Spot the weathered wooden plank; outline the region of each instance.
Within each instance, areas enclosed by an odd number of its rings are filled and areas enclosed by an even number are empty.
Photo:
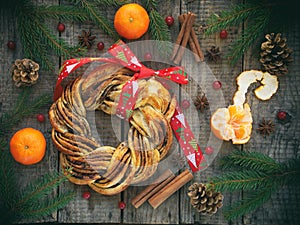
[[[157,208],[153,209],[147,201],[137,209],[133,207],[130,203],[132,198],[134,197],[150,183],[148,182],[145,183],[141,184],[131,187],[124,192],[124,199],[127,203],[127,207],[124,211],[123,218],[123,223],[134,224],[178,224],[180,215],[178,213],[178,193],[176,193],[169,198],[162,204]],[[150,63],[145,62],[147,66],[148,66],[154,69],[161,69],[165,68],[169,66],[169,60],[162,56],[162,54],[159,50],[155,49],[155,43],[145,41],[147,42],[141,43],[138,47],[134,47],[133,50],[142,61],[145,53],[150,52],[153,57]],[[158,10],[161,14],[164,17],[168,15],[177,16],[179,11],[180,1],[159,1],[159,5]],[[178,168],[172,163],[174,163],[172,158],[179,148],[175,142],[170,150],[171,154],[159,162],[159,169],[157,173],[152,176],[157,177],[159,173],[163,172],[164,168],[168,168],[173,169],[175,173],[178,172]],[[172,35],[172,38],[174,38],[178,28],[178,23],[176,23],[170,27],[170,31]],[[170,86],[169,90],[172,90],[178,97],[178,85],[170,84],[169,82],[168,86]],[[150,38],[149,34],[146,34],[144,38],[148,37],[148,39]]]
[[[299,134],[300,130],[299,121],[299,105],[300,101],[299,94],[299,87],[300,81],[298,76],[300,67],[299,62],[300,45],[299,44],[299,24],[295,23],[287,26],[287,31],[281,34],[287,38],[287,44],[293,51],[292,56],[293,62],[288,65],[289,72],[286,76],[278,76],[279,86],[277,93],[269,100],[263,101],[258,100],[254,95],[251,87],[248,93],[247,100],[250,104],[253,118],[253,132],[249,143],[244,146],[244,150],[261,152],[271,157],[280,162],[284,162],[290,159],[299,158]],[[273,194],[271,199],[261,207],[251,214],[246,216],[244,222],[251,224],[260,222],[266,224],[299,224],[299,217],[297,214],[299,210],[299,199],[300,195],[299,188],[285,186],[280,188],[278,192]],[[269,136],[263,137],[257,130],[259,124],[263,118],[274,121],[275,127],[275,131]],[[261,69],[258,57],[248,54],[245,63],[245,69]],[[292,116],[290,122],[283,124],[278,122],[276,115],[279,110],[287,111]]]
[[[69,183],[68,183],[61,187],[61,191],[67,188],[74,189],[76,193],[75,200],[70,203],[69,206],[59,212],[59,216],[58,221],[64,223],[119,223],[121,220],[121,212],[118,207],[118,203],[122,195],[118,194],[113,196],[105,196],[98,193],[85,186],[79,186]],[[83,30],[91,32],[91,35],[96,37],[90,49],[84,57],[103,57],[107,50],[114,41],[103,32],[98,26],[93,23],[69,22],[61,21],[66,24],[66,29],[62,36],[66,41],[72,45],[78,44],[78,36],[82,35]],[[89,121],[90,125],[96,128],[95,137],[100,140],[101,145],[117,146],[123,138],[121,134],[121,122],[113,116],[107,115],[102,112],[91,112],[90,114]],[[79,68],[75,76],[83,74],[88,75],[88,73],[96,64],[89,64],[89,65]],[[102,9],[102,10],[109,19],[113,20],[114,12],[112,8]],[[101,51],[97,49],[97,43],[101,41],[105,43],[105,49]],[[91,198],[87,200],[81,197],[85,191],[89,191],[91,194]]]
[[[21,88],[17,88],[13,83],[11,75],[11,66],[16,59],[23,59],[24,57],[22,52],[22,48],[18,33],[17,25],[15,20],[9,12],[1,9],[0,18],[0,31],[1,35],[0,38],[2,44],[0,47],[0,53],[1,57],[0,62],[0,70],[1,78],[0,76],[1,109],[0,107],[1,114],[11,109],[15,102],[18,95],[21,91]],[[53,150],[53,147],[51,139],[51,127],[47,115],[49,106],[46,106],[39,111],[46,116],[46,121],[43,123],[39,123],[36,119],[36,115],[31,115],[27,117],[19,124],[10,131],[7,131],[13,133],[25,127],[32,127],[39,130],[44,134],[47,144],[46,153],[42,161],[37,164],[29,166],[26,166],[16,163],[12,165],[15,169],[18,182],[21,190],[23,188],[31,182],[41,177],[46,174],[57,171],[57,157]],[[35,98],[44,93],[52,94],[51,88],[53,84],[53,75],[51,72],[40,69],[38,82],[32,88],[31,98]],[[51,215],[37,220],[32,219],[20,221],[19,222],[33,223],[34,222],[54,222],[57,218],[56,212]],[[9,40],[13,40],[16,44],[16,50],[11,50],[7,48],[6,44]],[[58,58],[50,54],[48,55],[54,63],[58,63]],[[46,3],[52,4],[56,4],[59,2],[55,0],[48,0]],[[50,20],[47,24],[51,30],[53,25],[53,24]],[[52,196],[57,196],[57,190],[53,190]],[[45,2],[46,1],[40,1],[36,4],[45,4]]]
[[[211,35],[204,35],[199,26],[205,25],[209,16],[215,13],[217,14],[221,11],[226,9],[234,1],[183,1],[182,14],[190,11],[196,14],[196,18],[193,29],[196,31],[200,45],[204,54],[213,46],[218,47],[221,53],[221,59],[215,62],[211,61],[206,57],[204,62],[197,64],[191,55],[181,63],[186,67],[191,69],[193,80],[187,85],[182,88],[184,93],[182,97],[186,95],[190,96],[194,100],[198,96],[206,95],[210,106],[203,112],[190,109],[186,110],[186,115],[195,131],[197,131],[198,142],[209,164],[208,168],[202,171],[196,173],[193,182],[204,183],[211,177],[221,173],[218,167],[218,159],[222,156],[228,154],[233,147],[230,142],[223,142],[215,137],[212,133],[210,127],[210,118],[212,114],[217,108],[226,107],[232,103],[232,97],[235,91],[234,84],[234,75],[241,71],[241,60],[235,67],[231,67],[224,56],[228,50],[228,45],[232,40],[236,39],[236,35],[239,31],[239,27],[228,29],[228,39],[220,39],[218,32]],[[223,215],[221,208],[214,216],[205,216],[201,215],[191,206],[187,192],[188,185],[181,190],[180,199],[181,199],[180,206],[181,223],[218,224],[228,224]],[[228,205],[238,197],[227,193],[223,193],[224,197],[224,205]],[[222,84],[222,88],[218,90],[213,89],[212,83],[218,79]],[[206,155],[205,148],[209,146],[213,147],[214,151],[213,155]],[[191,104],[192,108],[195,105]]]

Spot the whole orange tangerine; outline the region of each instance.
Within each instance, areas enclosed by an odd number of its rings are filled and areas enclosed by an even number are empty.
[[[114,19],[114,25],[115,29],[119,35],[127,39],[137,39],[147,32],[149,25],[150,21],[149,16],[146,10],[140,5],[136,3],[129,3],[120,7],[115,14]]]
[[[24,128],[16,132],[12,137],[10,141],[10,151],[14,159],[18,162],[24,165],[30,165],[35,164],[41,161],[43,158],[45,154],[46,148],[46,140],[44,136],[40,131],[33,128],[27,127],[29,128]]]

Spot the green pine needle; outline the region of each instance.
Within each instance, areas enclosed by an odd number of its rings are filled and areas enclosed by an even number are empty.
[[[87,18],[83,11],[71,6],[62,7],[58,6],[35,6],[32,2],[23,0],[18,3],[15,13],[17,19],[18,29],[25,57],[32,59],[38,62],[42,68],[49,70],[53,69],[54,66],[49,55],[49,50],[52,50],[56,55],[68,58],[72,57],[81,56],[86,52],[78,46],[71,46],[61,39],[49,29],[45,22],[48,18],[75,20],[83,21]]]
[[[208,28],[204,33],[208,35],[230,27],[239,25],[245,23],[245,28],[237,38],[230,46],[227,57],[232,65],[238,61],[249,48],[254,47],[260,47],[257,45],[259,39],[263,38],[265,33],[278,31],[281,32],[293,21],[298,21],[299,14],[296,10],[292,1],[290,0],[285,1],[277,0],[268,0],[264,1],[254,0],[246,0],[245,3],[235,4],[228,9],[223,11],[218,15],[215,14],[211,15],[207,22]]]
[[[9,131],[26,117],[36,113],[43,107],[51,104],[52,100],[52,96],[49,94],[43,94],[33,99],[30,98],[30,94],[32,90],[32,87],[24,87],[21,91],[18,96],[15,104],[10,111],[6,112],[4,112],[0,118],[0,136],[7,136],[7,131]]]
[[[110,7],[111,6],[118,7],[128,3],[130,3],[130,1],[128,0],[94,0],[95,3],[99,5],[104,6]]]
[[[142,0],[142,4],[144,5],[147,10],[148,11],[150,12],[152,10],[157,10],[157,4],[158,6],[157,0]]]
[[[150,18],[149,31],[152,38],[158,42],[155,42],[157,46],[156,45],[157,48],[164,57],[169,58],[171,54],[172,50],[172,46],[169,42],[171,41],[171,36],[170,31],[162,16],[161,16],[157,10],[157,6],[158,4],[157,0],[142,0],[142,3],[148,13]]]
[[[256,209],[261,206],[270,199],[273,193],[273,192],[277,190],[277,186],[267,186],[267,187],[263,189],[259,189],[255,191],[254,191],[246,197],[230,206],[224,208],[224,217],[228,220],[232,220],[236,219],[242,215],[248,214]]]
[[[19,217],[24,218],[38,218],[49,215],[54,212],[66,206],[74,197],[74,192],[69,192],[62,194],[59,196],[54,198],[50,198],[46,200],[40,201],[35,201],[31,206],[26,208],[21,211],[18,211]]]
[[[97,8],[94,1],[82,0],[78,0],[77,3],[80,3],[86,13],[91,20],[97,25],[108,35],[114,40],[118,40],[119,38],[119,36],[115,30],[113,24],[105,18],[102,14]]]
[[[270,199],[271,195],[278,190],[279,187],[286,185],[300,185],[300,159],[292,159],[282,163],[276,162],[275,160],[268,156],[258,152],[251,152],[235,151],[221,159],[221,168],[225,171],[222,174],[212,177],[208,186],[218,191],[228,191],[232,192],[241,191],[245,191],[244,195],[246,196],[242,200],[237,202],[230,207],[224,210],[224,214],[227,219],[231,220],[239,217],[254,210]]]
[[[268,173],[271,172],[276,172],[282,170],[282,166],[273,159],[274,158],[269,157],[262,153],[258,152],[250,152],[236,150],[236,151],[232,152],[230,155],[222,157],[221,162],[221,166],[223,170],[236,168],[239,169],[246,169],[260,171]]]
[[[242,170],[238,171],[234,171],[225,173],[219,176],[214,177],[211,182],[213,186],[216,191],[228,191],[249,190],[255,190],[259,188],[263,188],[270,185],[270,183],[274,182],[273,177],[271,177],[267,174],[263,172],[254,171],[248,170]]]
[[[43,176],[44,177],[38,179],[26,186],[22,192],[22,197],[17,201],[15,205],[16,209],[23,206],[24,208],[31,205],[32,203],[33,202],[38,201],[45,196],[49,194],[53,191],[53,189],[57,187],[62,183],[68,179],[65,175],[57,173],[53,173]]]
[[[49,5],[51,6],[40,6],[36,8],[36,15],[40,20],[44,20],[46,14],[49,18],[57,19],[55,20],[70,21],[80,21],[82,22],[88,19],[83,9],[79,8],[75,6],[54,5]]]

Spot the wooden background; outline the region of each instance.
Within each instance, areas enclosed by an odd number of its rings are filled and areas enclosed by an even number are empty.
[[[269,101],[263,102],[255,98],[251,90],[247,93],[247,101],[250,105],[253,117],[253,132],[249,143],[242,146],[234,146],[228,142],[218,142],[211,134],[209,124],[210,116],[216,106],[227,106],[232,103],[232,97],[236,89],[235,78],[240,72],[250,69],[261,69],[258,60],[250,51],[234,66],[230,66],[227,61],[223,59],[216,63],[207,61],[197,66],[192,57],[186,57],[181,64],[192,69],[206,68],[205,74],[211,74],[207,78],[199,74],[198,81],[201,91],[207,93],[211,105],[210,109],[202,113],[196,111],[191,108],[184,111],[190,121],[198,121],[191,126],[197,131],[200,146],[204,148],[211,142],[221,147],[208,169],[195,175],[193,182],[204,182],[211,176],[223,172],[218,169],[218,159],[231,151],[235,147],[246,150],[262,152],[280,161],[299,157],[300,143],[300,94],[298,85],[300,84],[300,74],[299,24],[295,22],[284,35],[287,39],[289,47],[294,50],[292,55],[293,61],[289,67],[289,74],[279,78],[279,90]],[[64,190],[69,189],[75,190],[76,197],[68,206],[50,216],[37,221],[19,221],[23,223],[43,223],[47,222],[66,223],[94,223],[103,224],[107,223],[142,224],[281,224],[299,224],[300,194],[299,188],[282,187],[278,193],[274,193],[271,200],[251,214],[230,223],[225,220],[221,209],[216,215],[209,217],[199,215],[191,206],[186,193],[188,185],[185,186],[155,210],[147,203],[136,209],[130,204],[131,199],[145,187],[130,187],[122,193],[109,197],[98,194],[85,186],[77,186],[68,182],[53,193],[55,195]],[[162,16],[171,15],[175,18],[175,24],[170,28],[173,42],[175,40],[179,31],[179,25],[176,18],[180,14],[191,11],[197,15],[196,21],[194,25],[203,51],[217,45],[224,56],[228,50],[228,46],[242,31],[242,26],[230,28],[228,38],[224,40],[220,39],[218,33],[210,36],[204,36],[198,29],[200,25],[204,24],[210,15],[229,8],[230,4],[243,1],[217,0],[197,0],[193,1],[175,0],[160,0],[158,9]],[[13,103],[20,90],[14,86],[10,73],[11,65],[16,59],[23,58],[16,25],[10,15],[1,9],[0,19],[0,113],[7,111]],[[47,139],[47,152],[43,161],[33,166],[12,165],[17,168],[20,185],[24,185],[37,177],[52,171],[60,171],[57,151],[51,141],[51,127],[48,120],[44,123],[37,123],[35,115],[25,118],[19,126],[14,128],[13,132],[23,127],[31,126],[42,131]],[[61,36],[71,44],[77,44],[77,36],[84,30],[90,30],[96,37],[95,43],[88,52],[87,56],[99,56],[114,42],[95,25],[91,23],[71,23],[62,21],[66,26],[66,30]],[[60,64],[64,59],[49,55],[57,66],[54,73],[41,70],[39,80],[32,94],[37,95],[44,92],[52,94]],[[109,145],[116,146],[119,141],[116,137],[109,116],[99,115],[101,119],[100,134],[104,141]],[[275,132],[270,137],[263,137],[256,130],[262,118],[275,120],[276,126]],[[182,97],[194,97],[200,89],[192,82],[180,90]],[[277,123],[275,118],[278,110],[286,110],[292,117],[291,122],[284,124]],[[239,198],[243,198],[243,193],[229,194],[224,192],[226,206]],[[222,81],[222,89],[218,92],[211,91],[211,82],[215,79]],[[16,51],[9,50],[6,45],[9,39],[17,42]],[[40,0],[38,4],[64,4],[57,0]],[[106,46],[104,51],[97,50],[96,43],[102,40]],[[127,203],[125,210],[121,211],[117,206],[120,199]],[[85,191],[91,191],[91,196],[90,200],[83,199],[81,194]],[[58,21],[49,21],[49,29],[55,30]],[[113,19],[114,11],[104,9],[107,13],[108,18]],[[48,106],[40,112],[47,114]],[[142,39],[148,39],[150,35],[146,34]]]

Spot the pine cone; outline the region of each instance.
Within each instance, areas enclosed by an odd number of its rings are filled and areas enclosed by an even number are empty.
[[[13,81],[14,81],[16,86],[19,87],[23,85],[26,86],[30,86],[36,83],[39,76],[38,72],[39,68],[39,64],[29,59],[25,59],[27,58],[23,59],[19,59],[15,60],[14,64],[12,66],[12,70],[11,68]]]
[[[188,195],[190,198],[191,205],[195,208],[202,214],[211,215],[216,213],[218,209],[222,207],[223,205],[223,195],[219,192],[215,192],[212,190],[207,189],[206,185],[202,183],[193,183],[188,189]]]
[[[286,42],[286,38],[282,38],[281,33],[276,33],[278,34],[270,33],[272,34],[268,34],[264,37],[268,40],[261,44],[260,62],[262,63],[263,69],[271,74],[276,75],[283,75],[287,74],[288,70],[287,64],[292,61],[291,57],[292,50],[288,47]]]

